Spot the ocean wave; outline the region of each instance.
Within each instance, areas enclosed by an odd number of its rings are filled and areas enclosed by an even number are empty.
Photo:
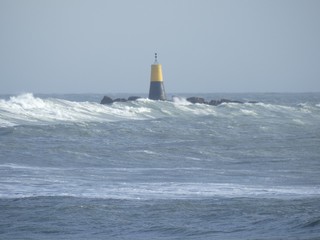
[[[24,181],[11,180],[7,182],[3,181],[2,185],[8,190],[5,192],[0,190],[0,198],[18,198],[48,196],[62,196],[79,197],[101,199],[139,199],[143,200],[154,199],[183,199],[214,198],[218,197],[229,198],[244,198],[242,197],[255,198],[286,199],[297,199],[315,197],[320,197],[320,187],[300,186],[262,186],[246,185],[226,183],[181,183],[177,182],[147,183],[117,183],[113,185],[105,185],[100,183],[96,183],[91,186],[89,182],[78,181],[77,183],[72,181],[72,179],[48,178],[44,179],[39,184],[39,179],[35,177],[28,180],[29,184]]]
[[[165,177],[156,177],[157,181],[153,178],[149,178],[147,174],[153,173],[156,176],[171,176],[180,173],[195,175],[204,168],[196,166],[185,166],[181,167],[173,166],[167,168],[161,167],[147,167],[143,165],[134,168],[121,166],[113,168],[107,167],[90,167],[82,168],[78,166],[72,166],[66,167],[29,165],[26,163],[11,163],[10,162],[0,164],[0,172],[2,173],[0,177],[0,198],[16,198],[46,196],[65,196],[110,199],[197,199],[222,197],[225,198],[241,198],[245,197],[252,198],[295,199],[314,197],[320,197],[320,186],[307,184],[273,185],[275,184],[253,182],[249,183],[241,183],[236,180],[230,172],[230,180],[223,182],[202,182],[192,181],[192,178],[185,182],[181,182],[179,178],[175,182],[171,177],[170,180]],[[158,154],[154,152],[143,150],[143,154],[151,155]]]
[[[98,103],[90,102],[75,102],[62,99],[51,98],[43,99],[36,97],[30,93],[29,93],[11,97],[9,100],[0,100],[0,127],[5,127],[26,124],[43,124],[65,122],[100,122],[115,121],[125,119],[145,119],[150,110],[149,108],[141,106],[132,106],[117,104],[110,106],[105,106]]]
[[[181,114],[190,114],[201,115],[214,114],[213,108],[204,105],[196,107],[186,103],[186,99],[182,99],[171,102],[155,101],[143,98],[133,102],[122,103],[118,102],[111,105],[104,105],[94,102],[77,102],[54,98],[47,98],[43,99],[35,96],[31,93],[28,93],[17,96],[11,96],[8,100],[0,99],[0,127],[10,127],[18,125],[47,124],[66,122],[103,122],[127,120],[143,120],[160,118],[172,116],[181,116]]]
[[[173,97],[173,101],[155,101],[147,99],[138,99],[137,101],[122,103],[118,102],[111,105],[102,105],[96,102],[78,102],[55,98],[44,98],[36,97],[31,93],[24,94],[10,97],[8,100],[0,99],[0,127],[4,128],[19,125],[58,124],[62,122],[104,122],[128,120],[142,120],[155,119],[167,117],[177,117],[190,118],[190,116],[210,116],[223,118],[246,117],[259,118],[272,117],[292,121],[293,118],[295,122],[303,122],[311,116],[320,119],[320,114],[318,105],[302,104],[295,106],[289,106],[264,103],[248,103],[244,104],[232,103],[225,103],[218,106],[212,106],[204,104],[192,104],[182,97]]]

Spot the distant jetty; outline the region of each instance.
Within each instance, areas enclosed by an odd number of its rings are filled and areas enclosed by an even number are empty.
[[[158,100],[167,101],[167,99],[164,87],[162,71],[162,66],[158,62],[157,57],[157,53],[155,53],[155,59],[154,64],[151,65],[150,87],[149,92],[149,96],[148,98],[152,100]],[[245,102],[239,101],[226,99],[214,100],[207,101],[203,98],[199,97],[190,97],[186,99],[186,100],[191,103],[196,104],[204,104],[216,106],[221,104],[224,103],[243,103]],[[111,104],[115,102],[123,102],[134,101],[140,98],[142,98],[137,96],[132,96],[127,99],[123,98],[119,98],[113,99],[107,96],[104,96],[100,103],[103,104]],[[247,103],[257,103],[252,101],[251,101]]]
[[[236,103],[240,104],[247,103],[258,103],[255,101],[250,101],[246,102],[234,100],[226,99],[214,100],[206,101],[204,98],[200,97],[190,97],[185,99],[187,100],[187,101],[194,104],[204,104],[208,105],[217,106],[224,103]],[[128,98],[118,98],[112,99],[112,98],[108,96],[104,96],[100,103],[102,104],[109,105],[110,105],[116,102],[126,102],[135,101],[142,98],[143,97],[135,96],[131,96]],[[166,100],[164,101],[168,101],[170,100]]]

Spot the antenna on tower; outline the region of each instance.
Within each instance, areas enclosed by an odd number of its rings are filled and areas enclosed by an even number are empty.
[[[157,58],[157,53],[155,53],[155,63],[158,63]]]

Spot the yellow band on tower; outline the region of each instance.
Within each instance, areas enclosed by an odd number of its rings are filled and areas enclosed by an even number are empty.
[[[161,82],[163,81],[162,74],[162,68],[161,64],[152,64],[151,67],[151,82]]]

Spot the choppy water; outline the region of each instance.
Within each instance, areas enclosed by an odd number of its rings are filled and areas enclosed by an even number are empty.
[[[14,96],[0,96],[0,239],[320,239],[320,93],[292,94],[261,94],[206,94],[201,96],[209,99],[230,98],[234,100],[257,100],[258,104],[238,104],[232,103],[215,106],[189,104],[183,97],[191,96],[186,94],[174,98],[172,102],[163,102],[141,99],[135,102],[117,103],[110,106],[99,105],[102,95],[41,95],[25,94]]]

